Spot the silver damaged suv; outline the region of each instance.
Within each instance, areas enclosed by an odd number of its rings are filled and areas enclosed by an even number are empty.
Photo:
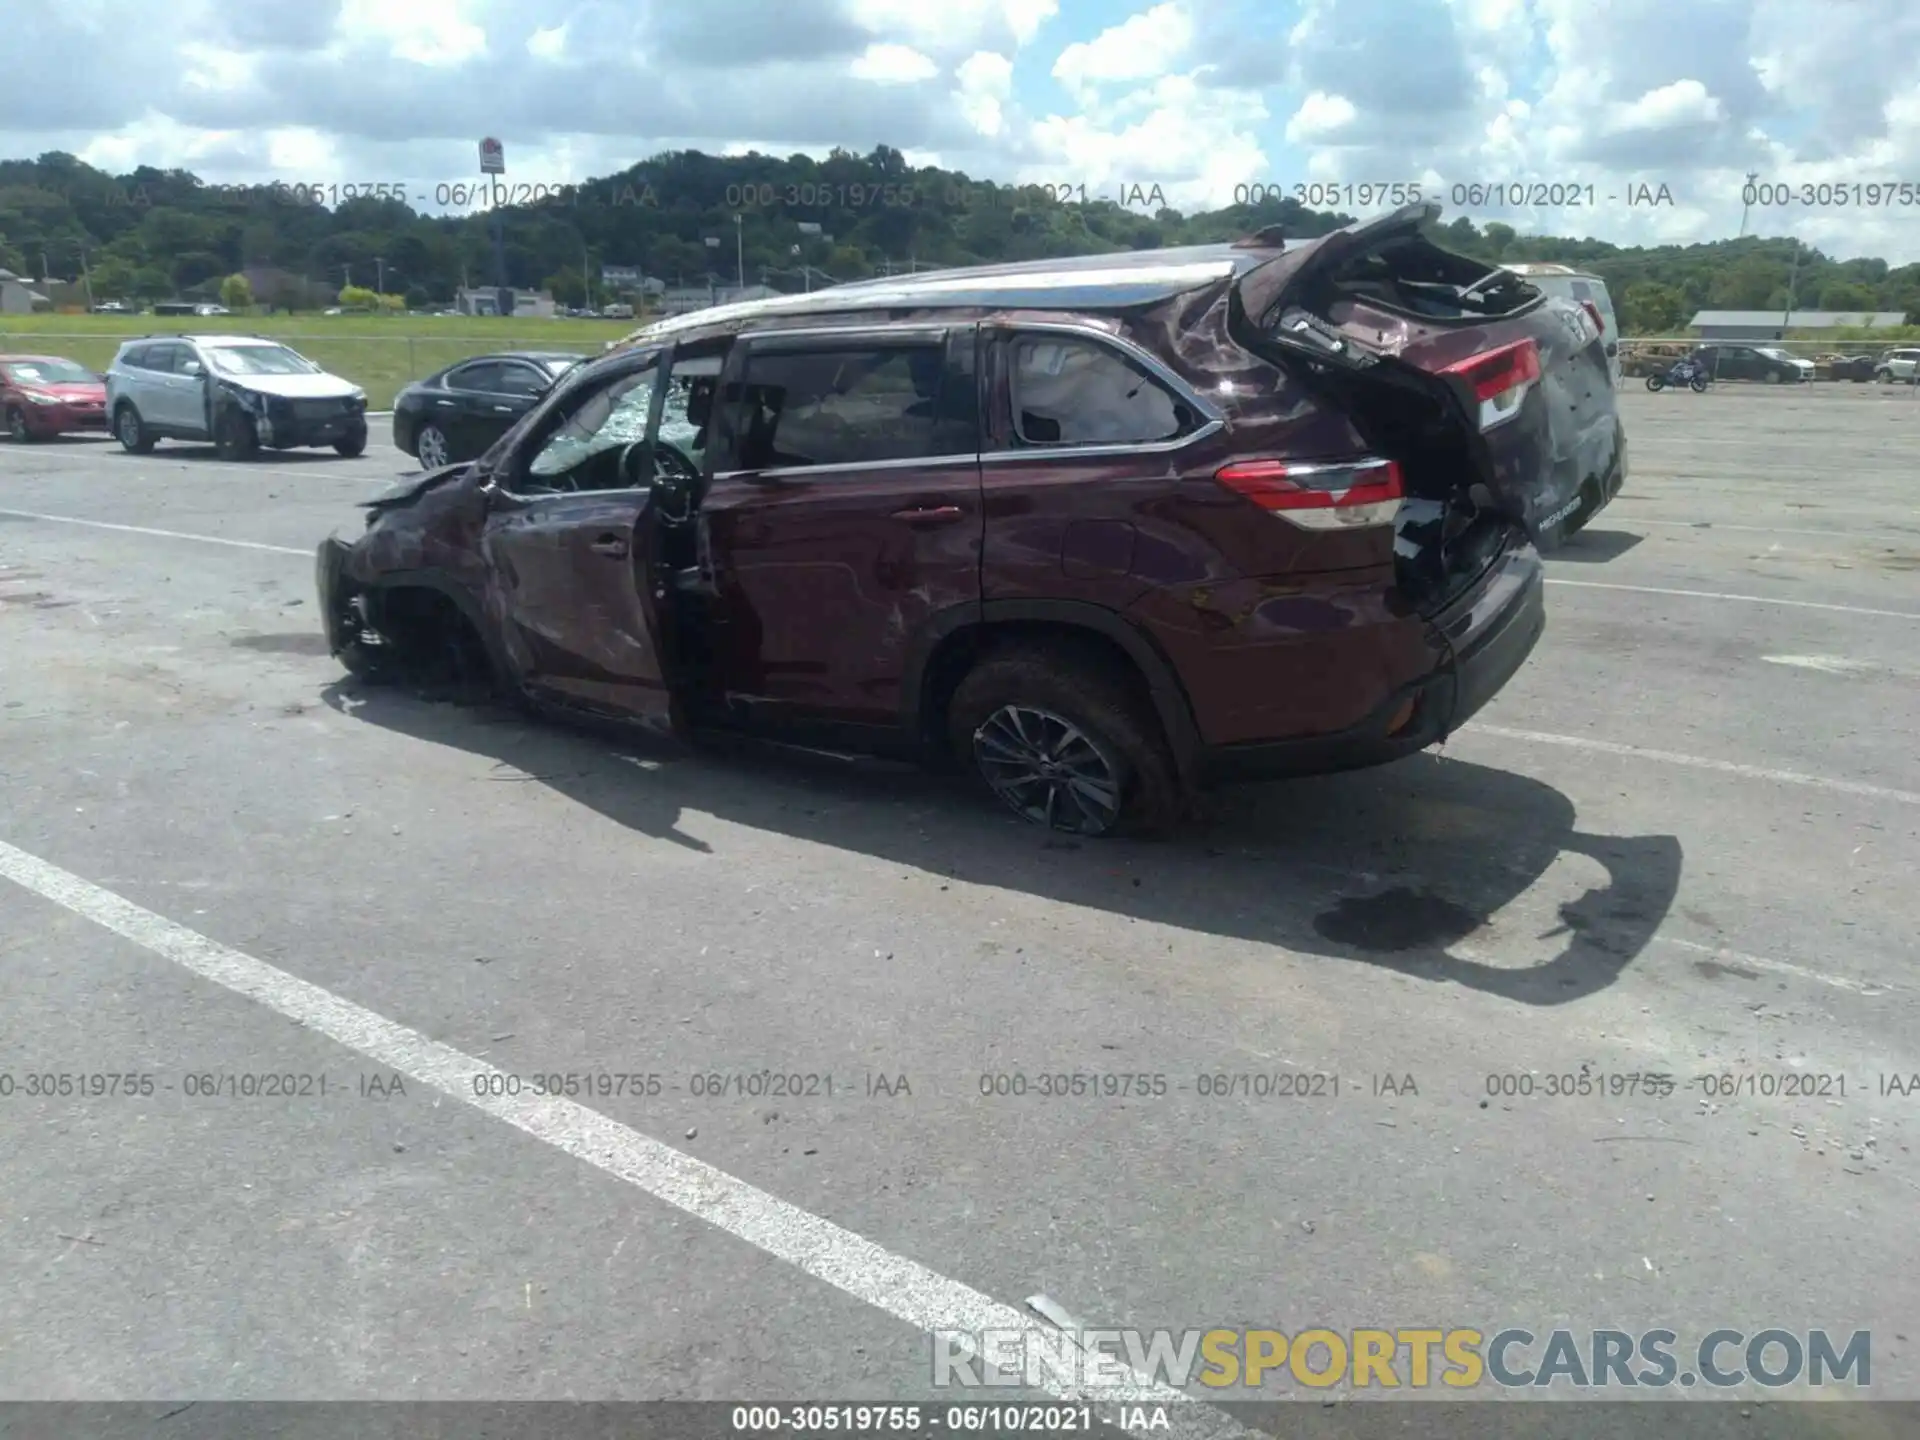
[[[329,445],[346,458],[361,455],[368,440],[365,391],[279,343],[255,336],[223,334],[152,336],[123,343],[106,372],[107,412],[115,435],[130,453],[148,453],[159,438],[213,442],[222,458],[242,460],[265,448]]]

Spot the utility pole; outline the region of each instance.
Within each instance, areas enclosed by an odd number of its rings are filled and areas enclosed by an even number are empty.
[[[587,244],[583,236],[582,265],[584,306],[589,310],[593,309],[590,270],[590,261]]]
[[[1755,185],[1759,177],[1758,172],[1747,172],[1745,179],[1745,185],[1743,189],[1743,202],[1742,219],[1739,233],[1742,238],[1747,230],[1749,212],[1752,202],[1751,196]]]
[[[376,255],[376,294],[385,296],[384,273],[384,258]]]
[[[1793,246],[1793,256],[1790,271],[1786,308],[1783,314],[1782,339],[1790,325],[1790,318],[1794,308],[1796,293],[1799,243],[1796,237],[1792,242]]]
[[[743,226],[743,216],[737,212],[733,217],[736,233],[737,281],[739,290],[744,293]]]

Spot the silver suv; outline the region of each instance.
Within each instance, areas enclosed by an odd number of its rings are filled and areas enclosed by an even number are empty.
[[[1884,355],[1875,367],[1875,376],[1882,384],[1898,380],[1914,383],[1920,380],[1920,349],[1905,348],[1891,350]]]
[[[331,374],[283,344],[259,337],[223,334],[151,336],[123,343],[106,372],[107,411],[115,434],[129,453],[148,453],[159,438],[212,441],[223,458],[241,461],[262,448],[330,445],[344,457],[363,453],[368,439],[365,392],[351,382]]]

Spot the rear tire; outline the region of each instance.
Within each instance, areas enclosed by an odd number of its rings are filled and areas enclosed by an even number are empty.
[[[215,439],[216,452],[222,460],[238,462],[249,460],[258,452],[259,442],[254,428],[240,412],[230,410],[221,419],[216,428]]]
[[[1665,378],[1657,374],[1648,376],[1645,383],[1648,391],[1657,393],[1665,387]]]
[[[17,444],[31,443],[37,438],[27,425],[25,412],[16,407],[9,407],[5,415],[7,433],[12,441]]]
[[[356,458],[363,454],[368,444],[368,431],[362,428],[334,442],[333,447],[337,454],[345,458]]]
[[[147,454],[153,450],[157,437],[148,432],[135,407],[129,402],[124,402],[115,412],[114,420],[116,437],[129,454]]]
[[[1025,645],[988,653],[958,685],[948,709],[948,737],[954,753],[1004,804],[1032,823],[1091,838],[1126,833],[1144,836],[1163,833],[1180,820],[1186,794],[1156,714],[1108,665],[1045,645]]]
[[[452,462],[452,451],[445,432],[436,424],[428,423],[421,428],[415,439],[415,456],[424,470],[434,470]]]
[[[1705,394],[1709,387],[1709,383],[1704,377],[1695,377],[1690,382],[1690,387],[1694,393]]]

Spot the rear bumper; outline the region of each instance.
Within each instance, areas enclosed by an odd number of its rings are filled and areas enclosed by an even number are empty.
[[[1203,784],[1329,773],[1388,763],[1437,743],[1477,713],[1522,666],[1545,630],[1544,569],[1537,550],[1524,543],[1505,552],[1470,594],[1434,620],[1430,631],[1436,663],[1430,672],[1391,694],[1359,724],[1335,733],[1284,740],[1206,747],[1198,755],[1197,778]],[[1409,702],[1414,706],[1412,718],[1395,731]]]

